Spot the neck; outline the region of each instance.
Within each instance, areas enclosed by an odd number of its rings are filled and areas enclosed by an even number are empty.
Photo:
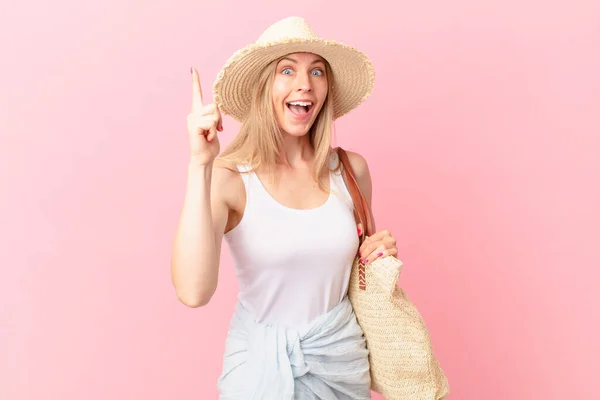
[[[311,163],[314,158],[314,150],[310,142],[309,133],[301,136],[294,136],[284,133],[283,141],[283,145],[281,157],[281,163],[291,168],[305,167],[307,164]]]

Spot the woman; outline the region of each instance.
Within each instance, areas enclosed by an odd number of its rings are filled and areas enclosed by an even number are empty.
[[[368,354],[363,336],[346,295],[352,262],[358,250],[365,261],[397,253],[395,240],[387,230],[376,233],[359,245],[360,226],[356,225],[350,196],[342,177],[337,155],[331,148],[331,122],[355,108],[370,94],[373,84],[373,68],[367,57],[352,47],[318,38],[302,18],[292,17],[279,21],[264,32],[257,42],[235,53],[223,68],[214,85],[215,104],[203,105],[198,73],[192,68],[192,112],[187,116],[191,151],[185,200],[173,248],[172,279],[179,299],[191,308],[206,305],[216,289],[222,238],[227,241],[234,259],[240,294],[227,339],[223,370],[219,383],[220,399],[370,399],[370,384]],[[239,134],[221,155],[217,132],[223,131],[220,110],[243,122]],[[357,153],[347,152],[360,186],[369,201],[371,197],[371,179],[366,161]]]

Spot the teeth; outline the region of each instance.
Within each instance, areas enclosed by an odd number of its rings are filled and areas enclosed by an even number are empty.
[[[290,105],[307,106],[311,106],[312,104],[312,102],[307,102],[296,101],[288,103]]]

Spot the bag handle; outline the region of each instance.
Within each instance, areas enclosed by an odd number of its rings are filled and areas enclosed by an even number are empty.
[[[340,147],[337,147],[336,150],[343,168],[343,174],[354,205],[354,211],[355,219],[362,224],[363,232],[361,232],[360,241],[361,245],[367,236],[373,235],[373,220],[368,203],[358,184],[354,171],[351,165],[346,151]],[[365,268],[365,264],[359,261],[358,269],[359,281],[359,289],[364,290],[366,289]]]
[[[365,236],[371,236],[373,233],[373,221],[367,201],[359,186],[353,169],[351,165],[346,151],[339,146],[336,150],[339,156],[343,169],[347,186],[351,196],[354,206],[355,217],[358,222],[362,223],[363,231],[361,234],[361,243],[365,238]]]

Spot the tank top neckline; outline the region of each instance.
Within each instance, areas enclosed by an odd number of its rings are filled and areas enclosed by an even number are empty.
[[[327,207],[332,200],[333,195],[332,191],[333,187],[333,179],[331,171],[329,171],[329,194],[327,198],[323,203],[318,206],[306,209],[300,209],[287,206],[283,204],[279,201],[273,197],[273,196],[266,188],[261,180],[255,172],[251,172],[256,180],[259,186],[266,196],[276,206],[290,212],[297,213],[306,213],[315,212]]]

